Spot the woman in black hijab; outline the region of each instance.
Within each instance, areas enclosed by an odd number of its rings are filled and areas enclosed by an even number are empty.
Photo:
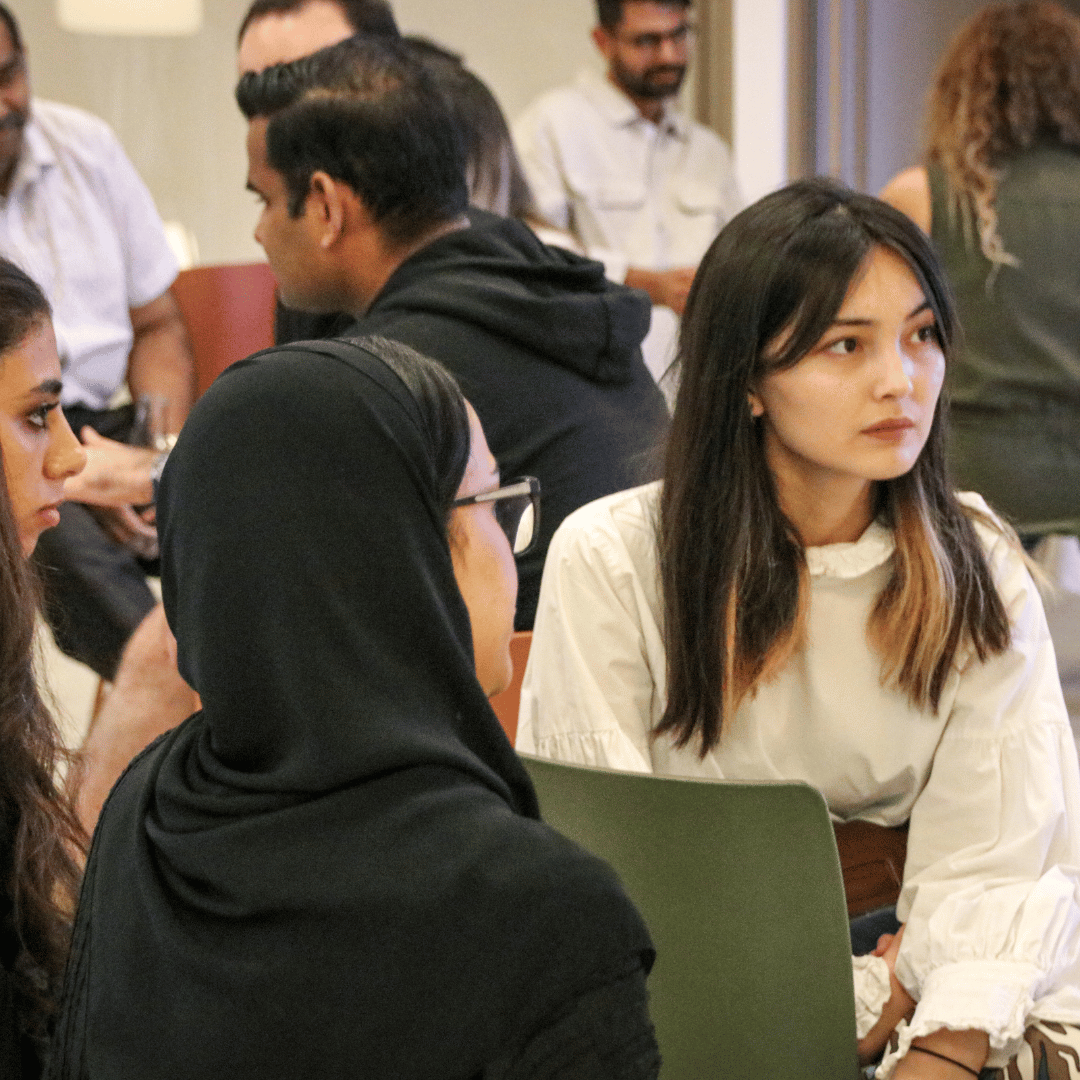
[[[446,462],[466,414],[437,389],[414,393],[370,348],[327,342],[271,351],[232,367],[196,405],[169,461],[159,498],[165,607],[178,642],[180,670],[201,696],[203,709],[136,759],[114,790],[99,821],[79,909],[51,1075],[66,1078],[405,1078],[655,1076],[658,1058],[644,1004],[644,976],[652,957],[647,932],[610,870],[539,822],[534,792],[474,676],[469,617],[455,581],[447,537]]]

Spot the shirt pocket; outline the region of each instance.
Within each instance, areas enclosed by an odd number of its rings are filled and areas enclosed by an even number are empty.
[[[646,202],[647,194],[644,184],[608,179],[600,182],[596,179],[576,178],[572,176],[568,178],[571,187],[582,202],[600,212],[635,211],[642,209]]]
[[[718,215],[721,211],[721,193],[715,185],[711,185],[698,180],[688,178],[680,181],[675,185],[673,192],[675,204],[681,212],[687,215]]]

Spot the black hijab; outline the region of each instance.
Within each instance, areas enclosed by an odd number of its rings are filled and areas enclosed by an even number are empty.
[[[179,645],[180,670],[202,697],[203,710],[143,752],[114,789],[98,825],[79,908],[51,1075],[110,1080],[326,1077],[465,1078],[523,1042],[564,1005],[637,957],[652,960],[647,932],[609,869],[538,822],[534,792],[474,677],[468,616],[455,584],[429,442],[416,401],[378,358],[354,346],[326,343],[267,351],[228,370],[196,405],[170,458],[159,500],[165,606]]]

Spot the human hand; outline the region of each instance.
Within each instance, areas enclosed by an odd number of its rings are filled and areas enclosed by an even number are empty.
[[[152,511],[147,512],[146,518],[130,506],[91,506],[91,511],[98,522],[111,538],[143,558],[152,559],[158,557],[159,551],[157,531],[152,522]]]
[[[895,965],[905,929],[903,925],[897,935],[885,934],[879,938],[873,954],[884,959],[888,967],[891,993],[876,1024],[858,1044],[859,1063],[866,1064],[876,1059],[883,1050],[889,1037],[901,1019],[910,1019],[916,1003],[895,975]]]
[[[70,477],[65,481],[65,499],[97,506],[118,508],[149,504],[153,501],[153,489],[150,477],[151,467],[158,452],[152,448],[130,446],[104,437],[89,427],[84,427],[80,434],[87,456],[86,466],[78,475]]]
[[[689,291],[696,272],[696,267],[684,267],[660,271],[655,271],[632,268],[628,270],[625,281],[628,286],[641,289],[648,293],[654,304],[668,307],[681,316],[684,311]]]

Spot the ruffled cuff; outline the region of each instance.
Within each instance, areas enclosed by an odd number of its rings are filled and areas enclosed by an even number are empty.
[[[877,1022],[890,995],[891,989],[888,965],[883,958],[871,954],[852,957],[855,999],[856,1025],[857,1038],[862,1040]]]
[[[943,1028],[958,1031],[973,1029],[987,1032],[990,1043],[989,1067],[1002,1067],[1019,1050],[1033,1002],[1032,991],[1044,974],[1035,965],[1001,961],[965,961],[944,966],[931,972],[922,988],[922,996],[910,1023],[901,1022],[897,1028],[898,1046],[885,1056],[875,1075],[878,1080],[888,1080],[913,1040]]]

